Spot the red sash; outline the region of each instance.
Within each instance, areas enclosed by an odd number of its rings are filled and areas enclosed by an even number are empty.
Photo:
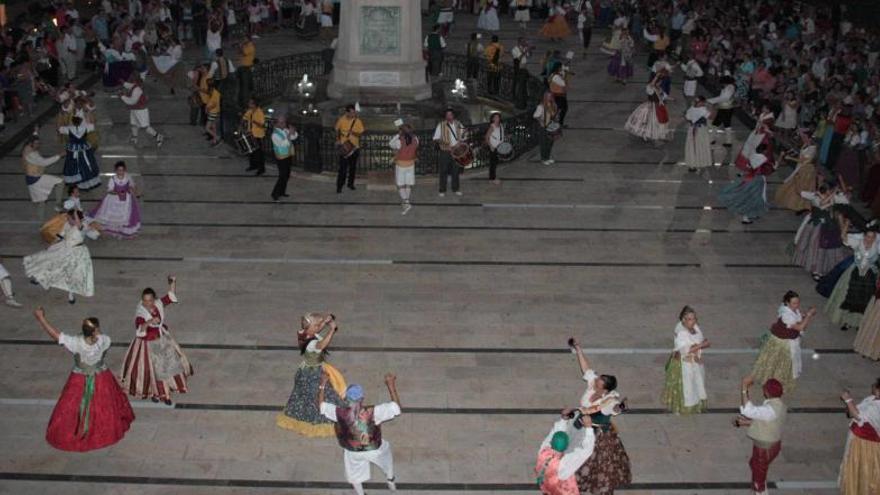
[[[870,423],[865,422],[864,424],[860,426],[853,422],[850,427],[850,431],[856,436],[864,440],[875,442],[880,442],[880,436]]]
[[[798,338],[801,333],[794,329],[789,328],[782,321],[780,317],[770,328],[770,333],[778,338],[787,340],[792,339]]]
[[[665,105],[666,104],[658,103],[655,106],[655,112],[659,123],[664,124],[669,122],[669,118],[668,111]]]

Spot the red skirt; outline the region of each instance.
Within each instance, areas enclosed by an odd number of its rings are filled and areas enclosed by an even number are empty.
[[[85,415],[81,418],[80,411],[86,387],[87,375],[71,372],[54,409],[45,434],[47,442],[55,448],[66,451],[84,452],[99,449],[115,444],[124,437],[135,417],[127,397],[118,384],[110,369],[94,374],[94,391]]]
[[[143,399],[153,397],[163,399],[170,399],[170,392],[187,393],[187,378],[193,374],[193,368],[185,354],[170,333],[166,332],[160,338],[148,341],[138,336],[133,340],[126,353],[123,364],[122,375],[122,384],[129,395]]]

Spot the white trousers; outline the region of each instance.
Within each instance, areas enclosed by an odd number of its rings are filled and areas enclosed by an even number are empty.
[[[390,442],[383,440],[381,446],[377,450],[362,452],[344,451],[344,463],[346,478],[348,482],[353,484],[366,482],[371,478],[370,467],[371,463],[377,465],[384,473],[387,479],[391,479],[394,477],[393,466],[393,460]]]

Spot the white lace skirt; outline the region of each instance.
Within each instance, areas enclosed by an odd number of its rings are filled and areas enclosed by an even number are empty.
[[[94,279],[92,262],[88,248],[83,245],[69,247],[62,241],[30,256],[26,256],[23,261],[26,275],[35,280],[45,289],[54,288],[87,297],[94,296]]]

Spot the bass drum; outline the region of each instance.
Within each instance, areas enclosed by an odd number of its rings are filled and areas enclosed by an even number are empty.
[[[513,158],[514,154],[514,150],[512,145],[508,142],[503,142],[496,147],[496,152],[500,161],[509,161]]]
[[[240,132],[236,134],[235,139],[235,143],[241,155],[248,155],[255,151],[256,147],[254,140],[250,134]]]
[[[462,167],[466,167],[472,164],[474,159],[474,154],[472,148],[466,143],[459,143],[451,149],[450,153],[453,159]]]
[[[555,140],[559,139],[562,135],[562,127],[559,123],[554,121],[548,124],[545,129],[550,139]]]

